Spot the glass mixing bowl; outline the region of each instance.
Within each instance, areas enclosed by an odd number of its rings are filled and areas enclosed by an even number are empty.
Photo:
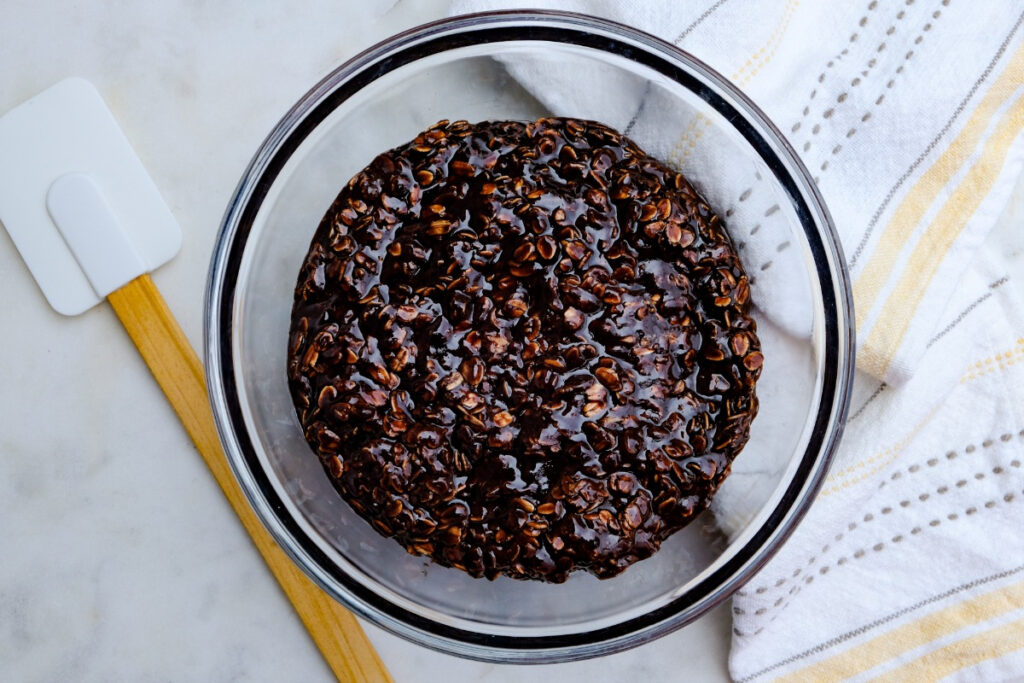
[[[357,614],[412,641],[457,655],[499,662],[562,661],[609,653],[648,641],[696,619],[735,591],[774,553],[805,511],[821,482],[842,429],[852,372],[851,306],[847,276],[831,221],[811,178],[781,134],[745,96],[721,76],[681,50],[632,28],[584,16],[549,12],[505,12],[458,17],[405,32],[354,57],[315,86],[283,118],[256,153],[228,207],[213,256],[206,307],[206,362],[212,406],[230,463],[250,501],[279,544],[314,581]],[[438,120],[534,119],[545,114],[593,119],[626,131],[641,147],[681,169],[726,221],[749,271],[765,360],[758,391],[761,407],[748,443],[709,511],[666,541],[658,553],[608,581],[580,572],[558,585],[504,578],[489,582],[411,555],[392,539],[381,537],[339,497],[301,434],[286,382],[286,351],[294,284],[315,228],[340,188],[378,153],[406,141]],[[770,270],[758,243],[772,247]]]

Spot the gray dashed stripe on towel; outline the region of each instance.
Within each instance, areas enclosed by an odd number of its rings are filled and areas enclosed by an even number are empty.
[[[881,216],[900,188],[910,177],[950,130],[956,121],[965,110],[969,101],[973,98],[984,82],[991,76],[996,64],[1004,54],[1014,36],[1024,20],[1024,12],[1022,12],[1001,43],[992,59],[958,105],[949,119],[932,141],[928,144],[924,150],[896,182],[887,194],[878,208],[873,215],[860,241],[850,257],[848,262],[849,268],[855,266],[863,252]]]
[[[910,49],[904,54],[903,59],[885,85],[885,91],[873,102],[875,107],[881,106],[885,99],[887,92],[893,89],[896,84],[896,77],[903,73],[906,63],[910,61],[916,52]],[[886,48],[887,40],[895,31],[895,24],[888,29],[880,43],[872,54],[877,54]],[[931,22],[926,22],[913,41],[915,45],[922,43],[925,34],[932,28]],[[836,97],[836,105],[842,104],[848,97],[849,91],[845,90]],[[827,157],[819,167],[820,172],[824,172],[829,168],[830,161]],[[831,156],[836,156],[843,148],[842,143],[832,147]],[[835,110],[835,106],[825,111],[821,116],[825,119],[830,118]],[[871,117],[871,111],[867,110],[860,118],[861,122],[865,122]],[[906,11],[901,9],[896,16],[897,22],[903,19],[906,15]],[[861,78],[855,78],[851,83],[851,88],[861,84]],[[807,152],[810,148],[812,143],[809,139],[803,146],[803,151]],[[937,20],[941,15],[941,10],[935,10],[932,14],[933,19]],[[857,128],[851,128],[846,135],[848,139],[856,133]],[[817,134],[821,127],[817,123],[812,130],[812,134]],[[950,0],[940,0],[941,6],[948,6]],[[870,65],[876,58],[872,58],[868,63]],[[869,71],[864,71],[865,77]]]
[[[906,16],[906,10],[900,9],[896,16],[896,22],[886,31],[885,36],[876,48],[870,52],[872,56],[858,76],[851,81],[851,87],[856,87],[867,77],[878,62],[877,54],[883,50],[885,46],[886,39],[895,32],[895,25]],[[824,83],[827,71],[836,63],[849,54],[850,46],[846,46],[841,52],[828,62],[825,70],[818,77],[815,83],[820,84]],[[805,106],[802,111],[801,119],[809,115],[811,103],[819,93],[816,86],[810,93]],[[828,119],[834,114],[835,106],[825,110],[821,115],[823,119]],[[837,104],[840,104],[847,99],[848,93],[844,92],[837,96]],[[850,36],[849,44],[855,43],[860,33],[856,31]],[[865,14],[858,23],[861,28],[867,24],[868,13]],[[800,128],[803,122],[799,121],[792,127],[791,132],[796,133]],[[812,130],[812,136],[820,132],[820,124],[815,124]],[[872,11],[877,7],[877,3],[872,2],[868,7],[868,11]],[[804,146],[804,152],[810,148],[811,142],[807,141]]]
[[[897,511],[894,505],[904,510],[914,504],[912,499],[923,503],[930,499],[933,493],[941,497],[950,491],[950,485],[940,485],[933,490],[930,489],[915,496],[909,496],[893,505],[885,505],[880,508],[877,516],[870,512],[865,514],[860,522],[852,521],[846,527],[847,532],[856,530],[860,526]],[[932,457],[922,463],[914,463],[893,473],[888,480],[894,481],[906,475],[912,475],[929,468],[936,467],[942,460],[937,457]],[[762,585],[752,591],[755,595],[763,595],[781,587],[793,579],[800,577],[805,571],[798,567],[789,578],[781,578],[772,586]],[[1006,443],[1012,440],[1015,435],[1011,432],[1006,432],[997,437],[984,439],[980,444],[981,449],[987,449],[999,443]],[[1020,470],[1021,460],[1014,458],[1004,466],[999,465],[992,467],[990,473],[998,476],[1008,473],[1009,469]],[[832,543],[825,543],[818,552],[805,562],[809,568],[833,549]],[[964,453],[970,454],[978,450],[979,445],[969,444],[962,448]],[[974,473],[971,479],[979,481],[984,479],[990,474],[986,471]],[[969,483],[970,479],[959,479],[953,486],[957,488],[963,488]],[[958,454],[954,449],[946,453],[946,461],[954,460]],[[838,533],[834,539],[835,544],[843,540],[845,533]],[[736,593],[742,596],[750,595],[750,591],[742,590]],[[1024,430],[1019,430],[1017,436],[1024,440]],[[883,481],[878,488],[883,488],[887,483]]]
[[[756,635],[762,632],[765,628],[776,620],[790,603],[802,590],[802,586],[796,585],[789,590],[788,599],[784,596],[775,601],[772,606],[758,609],[754,614],[760,616],[776,608],[779,610],[769,618],[766,623],[756,629],[752,634],[744,633],[733,627],[733,633],[738,636]],[[829,572],[831,568],[845,565],[852,559],[856,560],[869,556],[867,547],[861,547],[849,556],[842,556],[837,559],[834,565],[822,565],[818,570],[818,575],[823,576]],[[874,544],[868,549],[875,553],[880,553],[890,546],[883,541]],[[1011,503],[1018,499],[1018,495],[1016,491],[1004,494],[1001,498],[1004,503]],[[971,516],[979,513],[979,506],[971,505],[962,511],[963,516]],[[989,510],[997,507],[999,503],[994,498],[987,501],[982,505],[983,509]],[[954,522],[961,518],[961,513],[953,512],[946,515],[946,521]],[[928,527],[933,528],[943,525],[943,520],[937,517],[927,523]],[[907,537],[903,534],[897,534],[891,538],[890,542],[894,545],[900,543]],[[801,582],[805,585],[810,585],[815,579],[815,575],[809,572]],[[925,530],[919,525],[913,527],[908,533],[913,536],[920,534]]]
[[[818,84],[823,83],[829,70],[849,52],[849,48],[845,48],[826,63],[826,67],[821,72],[816,81]],[[801,118],[791,128],[791,133],[796,133],[801,127],[803,118],[809,115],[811,102],[817,94],[817,90],[815,87],[808,96],[807,103],[803,108]],[[867,23],[868,19],[868,14],[873,11],[878,7],[878,0],[872,0],[868,5],[863,17],[859,20],[858,25],[863,28]],[[873,68],[875,59],[868,62],[868,68]]]
[[[858,628],[821,643],[798,654],[775,663],[748,676],[738,679],[736,683],[747,683],[779,668],[820,653],[853,638],[860,636],[895,620],[905,615],[927,606],[981,586],[1013,576],[1024,571],[1024,564],[1017,567],[968,582],[944,592],[930,597],[912,605],[887,615]]]

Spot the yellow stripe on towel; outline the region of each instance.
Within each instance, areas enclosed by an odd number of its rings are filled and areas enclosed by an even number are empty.
[[[772,60],[782,40],[800,3],[800,0],[788,0],[772,32],[762,46],[751,55],[741,67],[730,76],[730,80],[739,87],[743,87],[762,69]],[[689,158],[712,121],[700,111],[687,127],[669,154],[670,159],[676,166],[680,166]]]
[[[819,498],[831,495],[869,478],[898,458],[921,429],[928,423],[938,410],[942,403],[935,405],[914,427],[895,443],[880,450],[873,455],[829,474],[825,481],[826,486],[818,493]],[[1024,337],[1018,337],[1015,345],[996,355],[969,363],[961,376],[959,384],[967,384],[987,374],[1001,371],[1019,361],[1024,362]]]
[[[872,679],[872,683],[899,683],[910,680],[936,681],[963,669],[997,658],[1024,647],[1024,618],[975,635],[934,650],[911,662],[881,676]]]
[[[860,331],[878,296],[896,266],[899,255],[930,206],[971,155],[992,118],[1020,85],[1024,74],[1024,42],[1023,40],[1004,69],[972,113],[961,131],[934,163],[916,182],[898,206],[878,240],[870,258],[857,278],[853,288],[855,305],[856,327]],[[926,243],[929,236],[925,235],[920,242]]]
[[[782,681],[810,681],[835,680],[852,676],[869,670],[903,654],[972,625],[980,623],[1024,606],[1024,582],[1019,582],[937,611],[891,630],[868,641],[777,680]]]
[[[895,288],[889,296],[876,323],[872,328],[857,358],[858,367],[878,377],[884,376],[904,339],[914,313],[947,253],[1000,174],[1011,145],[1024,128],[1024,96],[1021,96],[1002,117],[995,131],[986,143],[981,156],[946,202],[912,254]],[[1024,72],[1019,77],[1024,79]]]

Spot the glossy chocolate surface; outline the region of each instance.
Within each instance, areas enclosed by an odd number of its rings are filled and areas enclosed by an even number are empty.
[[[298,278],[289,344],[288,380],[305,435],[341,495],[382,534],[393,536],[410,551],[473,574],[562,581],[576,568],[607,578],[655,552],[662,541],[704,509],[745,443],[758,406],[754,387],[763,361],[750,308],[748,280],[719,219],[684,178],[607,126],[577,119],[542,119],[536,122],[439,123],[406,145],[380,155],[343,188],[318,228]]]

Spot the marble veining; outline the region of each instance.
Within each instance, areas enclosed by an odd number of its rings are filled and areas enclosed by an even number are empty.
[[[63,318],[49,308],[4,231],[0,231],[0,276],[6,301],[0,308],[0,416],[0,681],[328,681],[331,675],[235,518],[109,307],[100,306],[76,318]],[[193,344],[199,349],[205,281],[211,249],[224,207],[250,155],[290,104],[334,65],[389,34],[445,15],[447,0],[366,3],[314,0],[301,5],[267,2],[100,2],[4,2],[0,31],[0,111],[5,111],[64,77],[82,75],[98,86],[181,224],[185,239],[181,253],[153,276]],[[636,650],[600,660],[528,670],[529,675],[566,681],[672,679],[683,669],[694,680],[724,679],[729,617],[722,608],[700,623]],[[398,681],[503,681],[520,679],[527,671],[460,660],[423,649],[368,626],[380,653]]]

